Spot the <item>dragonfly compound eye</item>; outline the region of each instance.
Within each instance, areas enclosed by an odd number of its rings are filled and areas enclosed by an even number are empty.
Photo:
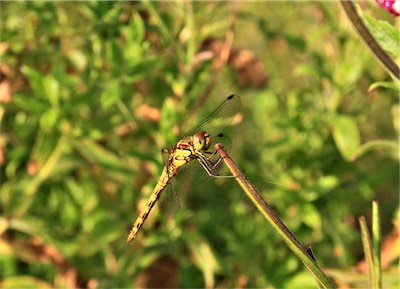
[[[207,132],[203,131],[199,131],[194,137],[193,142],[194,148],[197,150],[204,150],[202,151],[208,150],[211,144],[211,138],[209,134]]]

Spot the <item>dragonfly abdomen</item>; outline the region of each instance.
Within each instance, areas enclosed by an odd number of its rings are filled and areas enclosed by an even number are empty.
[[[172,176],[169,176],[167,172],[167,168],[165,167],[159,180],[150,197],[145,206],[140,213],[135,222],[127,239],[127,243],[133,240],[136,236],[138,232],[147,218],[151,210],[158,199],[160,194],[165,188],[168,184]]]

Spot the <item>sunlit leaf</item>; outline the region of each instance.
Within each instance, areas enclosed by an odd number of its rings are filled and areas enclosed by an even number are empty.
[[[366,25],[376,39],[385,50],[389,52],[395,57],[399,56],[400,47],[400,43],[399,41],[400,37],[400,33],[398,29],[394,26],[390,24],[386,21],[376,19],[366,14],[361,13],[361,16],[364,20]]]
[[[320,213],[317,208],[313,205],[309,203],[310,204],[303,204],[300,208],[300,212],[298,213],[302,216],[301,217],[305,224],[316,230],[320,229],[322,224],[321,219]]]
[[[219,264],[212,251],[211,247],[206,242],[202,241],[199,243],[192,243],[190,247],[192,251],[193,260],[198,267],[202,270],[204,277],[205,283],[205,287],[210,288],[214,287],[214,275],[219,268]]]
[[[335,142],[338,149],[342,155],[346,160],[351,161],[356,152],[359,147],[360,143],[360,138],[358,128],[353,118],[347,116],[339,115],[334,117],[334,119],[331,124],[332,126],[332,131]]]
[[[42,289],[53,288],[53,285],[45,281],[35,277],[30,276],[26,276],[20,275],[21,276],[17,276],[7,277],[1,281],[0,282],[1,287],[5,289],[11,289],[30,288],[35,288]]]

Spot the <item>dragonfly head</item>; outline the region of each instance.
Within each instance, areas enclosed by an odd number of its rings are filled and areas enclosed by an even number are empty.
[[[196,150],[203,151],[207,151],[209,148],[212,142],[211,136],[206,132],[201,130],[195,134],[193,138],[193,145]]]

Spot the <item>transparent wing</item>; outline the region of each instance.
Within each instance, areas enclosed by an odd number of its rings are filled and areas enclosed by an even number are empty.
[[[180,204],[178,196],[177,196],[174,184],[174,179],[172,179],[169,184],[160,197],[159,201],[159,205],[160,209],[163,213],[172,214],[176,212],[180,209]]]
[[[206,131],[212,138],[212,144],[222,143],[225,149],[230,150],[232,143],[230,139],[221,133],[231,122],[235,114],[239,111],[241,103],[240,97],[237,95],[231,95],[226,98],[215,110],[202,121],[185,134],[182,138],[194,135],[200,130]],[[188,187],[198,184],[209,178],[203,167],[196,160],[192,160],[180,168],[179,172],[171,181],[166,189],[160,197],[159,204],[161,210],[168,213],[172,213],[180,209],[179,200],[174,186],[175,180],[179,186]],[[212,154],[214,151],[214,146],[212,145],[206,154],[212,155],[210,160],[210,164],[216,163],[219,157],[218,154]],[[169,165],[169,157],[170,153],[168,149],[163,149],[162,154],[165,167]],[[213,172],[221,175],[225,174],[222,168],[223,161],[221,165],[217,166]]]
[[[240,97],[237,95],[230,95],[209,115],[202,121],[185,134],[183,138],[189,136],[196,134],[200,130],[206,131],[213,138],[222,132],[231,122],[235,114],[239,111],[241,103]],[[214,140],[213,143],[217,143]]]
[[[170,181],[168,185],[164,191],[161,195],[159,201],[158,200],[159,206],[161,211],[165,213],[172,214],[179,210],[180,206],[179,200],[177,195],[176,192],[174,184],[174,177]],[[168,166],[170,161],[169,159],[170,153],[169,149],[165,148],[161,150],[164,166]]]
[[[165,148],[164,147],[161,151],[163,160],[164,166],[168,166],[169,164],[169,149]]]

